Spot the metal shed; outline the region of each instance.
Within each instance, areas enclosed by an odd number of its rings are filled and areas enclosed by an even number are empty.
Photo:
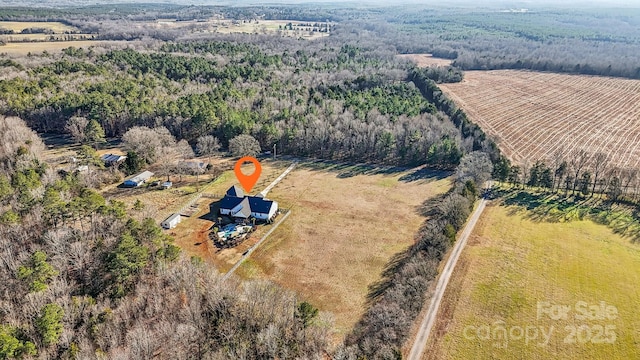
[[[137,187],[141,185],[147,181],[147,180],[153,176],[153,173],[149,171],[145,171],[131,178],[124,181],[123,185],[127,187]]]
[[[174,213],[162,222],[161,225],[164,229],[172,229],[176,227],[179,222],[180,224],[181,219],[181,215],[178,213]]]

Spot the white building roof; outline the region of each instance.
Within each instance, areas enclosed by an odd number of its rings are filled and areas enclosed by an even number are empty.
[[[129,181],[139,183],[145,181],[152,177],[155,174],[149,171],[145,171],[141,173],[126,181]]]

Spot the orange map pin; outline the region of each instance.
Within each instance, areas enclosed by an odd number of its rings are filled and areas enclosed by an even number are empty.
[[[260,176],[261,172],[261,166],[259,162],[256,158],[250,156],[246,156],[239,159],[236,163],[234,169],[235,174],[240,183],[246,192],[249,193],[257,182]],[[241,166],[247,162],[253,163],[255,167],[255,171],[250,175],[245,175],[241,170]]]

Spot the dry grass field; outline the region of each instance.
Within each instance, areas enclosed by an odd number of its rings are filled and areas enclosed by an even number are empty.
[[[328,23],[306,22],[291,20],[246,20],[212,19],[205,21],[177,21],[166,19],[149,22],[141,22],[135,23],[131,26],[140,28],[147,27],[162,29],[184,29],[195,34],[212,32],[225,33],[270,34],[275,33],[279,31],[282,36],[310,39],[315,39],[330,35],[328,32],[313,31],[320,29],[320,24],[323,27]],[[288,29],[287,24],[291,24],[291,30]]]
[[[60,22],[45,22],[11,21],[0,21],[0,29],[13,30],[17,34],[21,32],[22,30],[32,28],[42,28],[50,30],[56,33],[73,32],[78,31],[78,28],[64,24]]]
[[[451,65],[452,60],[434,57],[430,54],[402,54],[397,57],[404,59],[412,61],[419,67],[440,66],[447,66]]]
[[[640,168],[640,80],[634,80],[600,77],[506,70],[493,71],[465,71],[465,78],[462,83],[440,85],[443,90],[478,124],[490,135],[496,138],[501,149],[513,160],[521,163],[527,160],[534,161],[550,157],[559,149],[563,148],[565,153],[581,149],[591,152],[605,152],[612,163],[620,167]]]
[[[533,220],[530,212],[519,206],[487,206],[462,255],[445,293],[438,317],[423,359],[603,359],[637,359],[640,352],[640,317],[636,314],[640,302],[640,291],[637,286],[640,279],[640,246],[615,234],[606,226],[587,221],[576,221],[560,223],[541,222]],[[585,303],[590,307],[587,313],[594,317],[582,318]],[[500,329],[507,329],[506,337]]]
[[[87,48],[91,46],[106,45],[121,44],[124,42],[112,41],[107,41],[80,40],[76,41],[66,41],[44,42],[28,42],[10,43],[0,46],[0,54],[7,54],[13,56],[24,56],[30,53],[35,54],[41,53],[44,51],[51,53],[61,51],[61,50],[72,46],[78,48]]]
[[[10,35],[0,35],[0,41],[7,43],[18,42],[31,42],[58,41],[65,41],[88,40],[93,39],[95,35],[91,34],[14,34]]]
[[[357,166],[335,165],[328,167],[302,164],[273,189],[269,197],[278,201],[282,207],[291,209],[291,215],[252,256],[238,271],[239,275],[248,278],[267,278],[297,292],[304,299],[323,310],[333,313],[337,328],[336,341],[347,333],[361,316],[365,308],[368,286],[380,279],[383,268],[394,255],[401,252],[413,243],[415,235],[424,219],[417,211],[418,206],[428,198],[448,191],[451,180],[443,173],[429,173],[424,178],[404,181],[412,171],[382,173]]]
[[[314,26],[304,26],[310,23],[314,22],[287,21],[279,20],[261,20],[257,22],[243,23],[237,23],[235,24],[228,21],[220,21],[217,23],[218,27],[217,31],[221,33],[256,33],[261,34],[274,33],[279,31],[283,36],[300,37],[308,39],[315,39],[330,35],[329,33],[314,31],[313,32]],[[285,26],[291,22],[292,28],[291,30],[285,29]]]

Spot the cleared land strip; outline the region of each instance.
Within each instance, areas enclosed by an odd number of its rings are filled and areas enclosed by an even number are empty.
[[[262,196],[266,197],[266,196],[270,190],[274,187],[283,179],[294,169],[298,162],[299,161],[294,161],[284,172],[269,185],[262,191],[260,193]]]
[[[486,205],[487,199],[483,197],[469,220],[455,245],[451,254],[440,276],[428,310],[423,319],[415,339],[408,357],[409,360],[420,360],[424,351],[432,328],[435,322],[436,318],[443,296],[459,257],[467,242],[467,241]]]
[[[444,92],[466,111],[472,121],[478,124],[490,135],[496,138],[500,147],[511,160],[521,163],[551,158],[557,150],[562,149],[567,153],[582,149],[591,153],[602,152],[606,154],[613,165],[626,168],[638,168],[640,164],[640,87],[640,81],[614,78],[507,70],[491,71],[470,71],[465,73],[465,79],[462,83],[440,85]]]

